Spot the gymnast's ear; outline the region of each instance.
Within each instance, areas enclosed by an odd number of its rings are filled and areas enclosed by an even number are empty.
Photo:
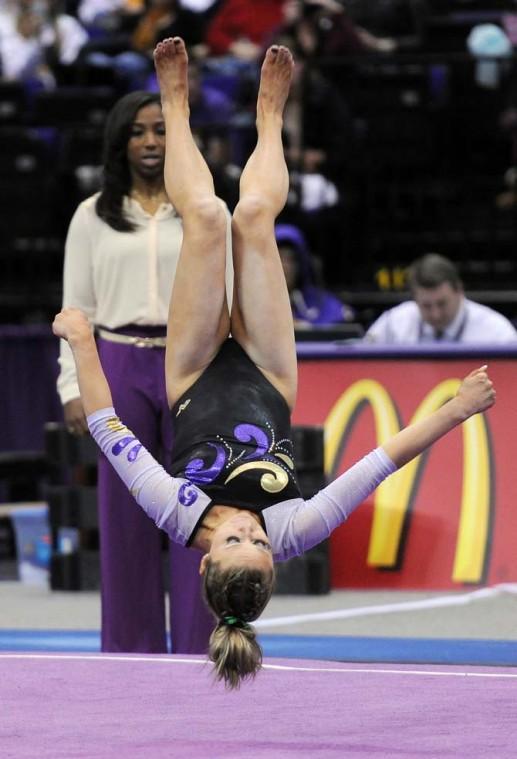
[[[207,553],[205,554],[204,554],[201,560],[199,568],[199,574],[202,575],[205,573],[209,559],[209,554]]]

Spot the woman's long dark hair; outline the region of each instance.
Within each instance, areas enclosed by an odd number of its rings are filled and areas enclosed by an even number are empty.
[[[206,601],[209,607],[219,621],[210,638],[209,647],[209,658],[214,663],[216,679],[224,681],[227,688],[232,689],[238,688],[242,680],[254,677],[260,668],[262,661],[262,651],[256,639],[255,629],[248,623],[258,618],[270,599],[274,582],[274,571],[266,572],[245,567],[232,567],[223,570],[217,562],[209,561],[205,569],[203,588]]]
[[[102,189],[96,203],[96,212],[109,226],[118,231],[127,232],[133,231],[135,227],[125,216],[123,212],[123,198],[131,192],[131,177],[127,154],[127,147],[131,132],[132,125],[139,110],[144,107],[151,104],[160,104],[160,95],[143,91],[135,91],[124,96],[116,102],[108,116],[105,128],[104,139]]]

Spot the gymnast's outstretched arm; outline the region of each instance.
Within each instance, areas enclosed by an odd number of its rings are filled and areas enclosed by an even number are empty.
[[[192,524],[198,513],[208,507],[210,499],[188,480],[170,476],[145,448],[116,415],[109,386],[99,359],[96,344],[87,318],[79,309],[65,308],[56,316],[53,325],[54,334],[68,341],[74,357],[81,397],[91,433],[95,440],[136,500],[157,526],[165,530],[171,539],[184,545],[188,540]],[[179,511],[183,506],[188,518],[179,518]]]
[[[485,365],[469,374],[463,381],[456,396],[428,417],[403,429],[380,447],[370,453],[312,498],[304,502],[298,499],[277,504],[269,508],[264,514],[267,531],[274,547],[275,560],[283,560],[303,553],[327,538],[333,530],[343,523],[358,505],[388,476],[422,452],[450,431],[473,415],[489,408],[495,401],[495,391],[486,371]]]
[[[465,377],[458,391],[457,395],[428,417],[403,429],[383,445],[385,451],[399,468],[419,454],[455,427],[467,420],[470,416],[488,409],[495,401],[495,391],[487,373],[487,366],[483,365]]]

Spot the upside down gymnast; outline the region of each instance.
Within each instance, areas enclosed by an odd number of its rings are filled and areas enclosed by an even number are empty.
[[[232,217],[232,232],[235,291],[230,314],[225,296],[226,214],[214,191],[212,176],[193,139],[189,124],[187,72],[188,60],[184,41],[176,37],[159,43],[154,54],[166,127],[165,185],[170,200],[183,219],[184,237],[169,310],[166,355],[166,382],[174,435],[173,459],[168,472],[161,467],[117,417],[89,322],[79,309],[66,308],[54,318],[54,334],[69,341],[76,363],[81,396],[93,437],[143,509],[175,541],[203,552],[201,571],[206,601],[218,621],[210,640],[209,657],[214,662],[216,676],[232,689],[259,670],[262,657],[251,622],[260,615],[272,594],[275,562],[300,554],[326,538],[388,476],[471,416],[488,408],[495,402],[495,392],[484,365],[464,378],[457,395],[428,418],[406,428],[364,458],[307,502],[302,499],[297,485],[290,433],[290,414],[296,398],[297,368],[291,308],[274,235],[274,221],[286,202],[289,180],[281,140],[282,116],[294,65],[289,49],[275,45],[268,50],[262,67],[257,106],[257,142],[240,179],[240,198]]]

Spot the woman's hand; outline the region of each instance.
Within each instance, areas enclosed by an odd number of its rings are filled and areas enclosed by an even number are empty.
[[[80,398],[75,398],[64,404],[63,409],[64,419],[67,429],[71,434],[78,435],[86,434],[88,431],[88,427],[84,411],[82,402]]]
[[[80,310],[75,308],[63,308],[56,316],[53,323],[52,328],[55,335],[68,341],[73,348],[73,345],[86,340],[93,340],[92,330],[88,320],[84,313]]]
[[[484,365],[473,371],[465,377],[457,393],[455,399],[459,406],[465,419],[477,413],[485,411],[495,403],[496,397],[496,393],[487,372],[487,366]]]
[[[88,319],[81,310],[74,308],[65,308],[55,317],[52,328],[55,335],[68,341],[72,347],[93,340],[92,331]],[[65,424],[69,432],[75,435],[81,435],[89,432],[81,398],[75,398],[64,404],[63,409]]]

